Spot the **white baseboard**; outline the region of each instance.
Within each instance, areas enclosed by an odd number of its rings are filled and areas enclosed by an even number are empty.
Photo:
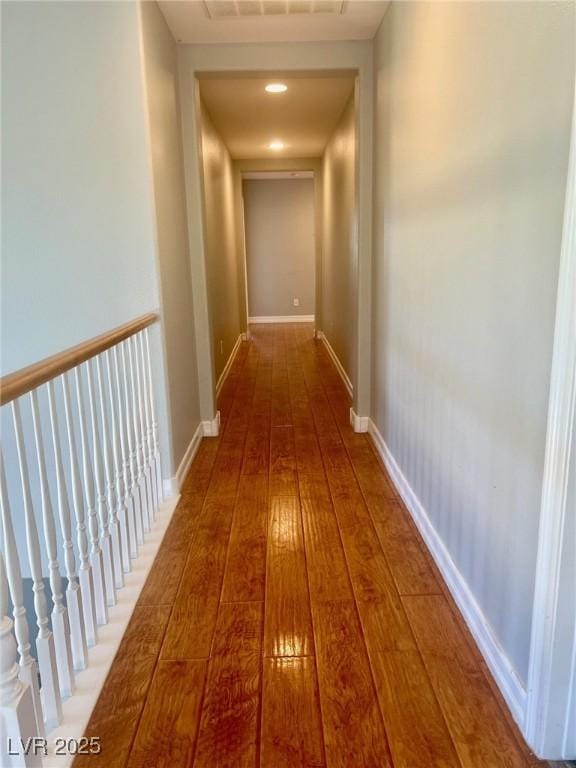
[[[219,435],[220,425],[220,413],[221,412],[217,411],[215,417],[211,420],[205,420],[201,422],[202,428],[203,436],[208,437],[216,437]]]
[[[225,381],[230,371],[238,351],[243,340],[242,335],[244,334],[240,334],[237,339],[221,374],[216,385],[216,396],[218,397]]]
[[[322,341],[326,348],[351,398],[353,397],[353,385],[339,359],[324,333],[321,331],[316,331],[316,338]]]
[[[521,728],[523,724],[527,698],[526,690],[500,644],[489,622],[482,611],[464,578],[458,569],[444,543],[435,529],[431,520],[394,458],[374,422],[370,418],[368,430],[392,480],[416,524],[471,632],[507,703],[514,718]]]
[[[132,561],[132,571],[124,575],[124,587],[117,592],[117,604],[108,608],[109,616],[108,624],[98,627],[98,644],[89,649],[89,667],[75,674],[76,687],[74,695],[62,702],[63,715],[62,724],[50,732],[48,739],[48,755],[42,759],[43,768],[70,768],[75,757],[73,753],[54,755],[56,739],[80,739],[84,733],[123,637],[139,597],[178,502],[178,496],[173,496],[162,503],[143,546],[139,548],[138,558]]]
[[[164,494],[167,497],[179,494],[183,483],[186,477],[204,434],[203,425],[201,422],[197,428],[188,446],[174,477],[163,480]]]
[[[253,324],[274,323],[303,323],[314,322],[316,316],[312,315],[293,315],[289,316],[257,316],[248,318],[249,323]]]
[[[350,411],[350,423],[355,433],[364,433],[368,432],[369,426],[369,420],[370,420],[368,416],[358,416],[355,412],[351,406]]]

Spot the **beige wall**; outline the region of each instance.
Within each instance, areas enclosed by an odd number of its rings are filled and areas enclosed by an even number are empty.
[[[246,248],[249,312],[251,317],[270,316],[314,315],[315,264],[315,244],[314,240],[315,220],[314,179],[289,179],[263,180],[245,180],[243,187],[243,193],[246,228]],[[293,298],[299,299],[299,307],[293,305]]]
[[[321,321],[321,294],[322,224],[321,214],[322,210],[322,158],[279,158],[278,156],[264,159],[234,160],[235,180],[236,225],[237,246],[241,261],[239,290],[240,294],[240,309],[242,328],[243,332],[247,327],[247,319],[245,310],[247,293],[244,218],[244,211],[242,189],[242,173],[247,172],[278,171],[310,171],[314,173],[315,243],[315,292],[314,303],[316,327]]]
[[[337,126],[325,150],[323,161],[323,195],[322,322],[321,328],[353,384],[355,384],[356,317],[357,311],[357,269],[358,265],[356,199],[356,149],[355,104],[353,96],[349,101]]]
[[[177,62],[176,45],[156,2],[143,2],[141,8],[143,53],[147,96],[154,191],[162,317],[164,331],[174,468],[179,465],[199,424],[198,384],[185,194],[181,130],[177,82]]]
[[[203,104],[201,123],[202,129],[201,145],[202,153],[204,200],[204,240],[208,301],[212,339],[215,381],[219,379],[241,332],[238,284],[240,280],[235,224],[234,173],[233,165],[229,152],[217,132]]]
[[[373,418],[391,453],[519,677],[526,681],[544,455],[549,381],[575,67],[574,5],[570,3],[392,3],[376,38],[377,101],[373,289]]]

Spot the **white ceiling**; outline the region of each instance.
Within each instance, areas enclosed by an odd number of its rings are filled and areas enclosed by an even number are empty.
[[[240,43],[263,42],[297,42],[371,39],[375,34],[390,0],[346,0],[342,2],[333,2],[326,0],[207,0],[159,0],[159,5],[176,40],[182,43]]]
[[[321,156],[325,146],[335,127],[354,88],[354,77],[350,75],[345,76],[285,77],[277,73],[271,78],[221,78],[211,77],[200,80],[200,91],[202,99],[217,130],[235,159],[288,158],[308,158]],[[289,89],[283,94],[270,94],[265,91],[265,85],[271,81],[285,83]],[[285,148],[277,153],[269,149],[267,144],[276,139],[285,143]]]

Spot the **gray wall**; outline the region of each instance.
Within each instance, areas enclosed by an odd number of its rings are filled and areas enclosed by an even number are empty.
[[[314,187],[315,198],[314,202],[315,218],[314,226],[315,236],[315,267],[314,282],[315,286],[314,307],[316,326],[320,328],[321,320],[321,294],[322,222],[322,158],[282,158],[276,156],[264,159],[233,160],[235,181],[236,229],[237,246],[240,262],[240,278],[239,287],[241,324],[243,332],[247,328],[246,303],[247,290],[246,279],[245,226],[244,203],[242,189],[242,174],[246,172],[284,172],[289,171],[293,172],[306,171],[312,172],[315,180]]]
[[[322,329],[349,377],[355,385],[355,374],[358,252],[357,246],[356,175],[356,137],[354,96],[349,101],[337,126],[325,149],[323,160],[322,308]]]
[[[176,44],[156,2],[145,2],[141,4],[143,51],[148,108],[155,205],[161,302],[164,328],[173,459],[175,468],[179,465],[199,424],[198,384],[190,262],[184,177],[181,127],[178,94]]]
[[[568,482],[566,510],[567,511],[564,538],[565,543],[562,563],[561,578],[564,589],[560,597],[561,604],[566,612],[571,612],[560,630],[560,642],[565,643],[565,647],[571,649],[571,660],[576,659],[576,607],[574,597],[574,589],[576,585],[576,514],[572,511],[576,510],[576,420],[573,416],[571,459]],[[559,685],[562,691],[568,691],[569,703],[567,707],[568,715],[565,728],[566,754],[576,755],[576,664],[572,661],[570,686],[566,686],[565,671],[567,667],[564,655]]]
[[[213,356],[216,383],[222,373],[241,331],[239,301],[239,256],[237,251],[235,221],[234,170],[230,154],[215,128],[206,109],[202,104],[201,135],[204,200],[204,241],[209,312],[212,335]]]
[[[243,185],[249,313],[251,317],[270,316],[314,315],[315,272],[315,242],[314,238],[315,216],[314,179],[277,179],[273,180],[246,180]],[[293,298],[298,298],[300,303],[298,307],[293,306]]]
[[[112,328],[158,306],[152,200],[140,55],[138,5],[130,3],[98,2],[11,2],[2,4],[2,214],[2,373],[12,371]]]
[[[517,672],[524,681],[527,672],[554,318],[574,78],[574,5],[570,3],[392,3],[376,38],[377,103],[373,311],[373,417],[395,460],[420,501]]]

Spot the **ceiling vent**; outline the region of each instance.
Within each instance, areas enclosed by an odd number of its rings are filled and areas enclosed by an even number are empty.
[[[275,16],[277,17],[299,15],[338,15],[343,14],[344,0],[203,0],[208,14],[211,19],[225,19],[247,17]]]

